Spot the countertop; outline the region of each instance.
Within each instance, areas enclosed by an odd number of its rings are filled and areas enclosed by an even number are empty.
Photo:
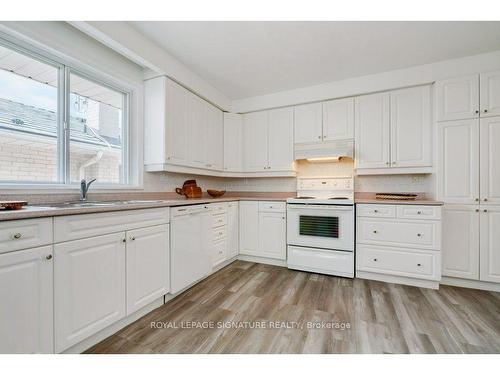
[[[427,198],[425,195],[417,193],[417,198],[414,200],[402,200],[380,199],[376,199],[375,193],[359,192],[355,194],[355,204],[381,204],[404,205],[425,205],[440,206],[444,204],[442,202]]]
[[[296,195],[293,193],[260,193],[237,194],[232,193],[220,198],[205,197],[197,199],[189,199],[178,196],[171,196],[171,193],[165,193],[169,195],[160,199],[158,195],[154,197],[150,194],[144,196],[136,196],[132,199],[151,200],[160,200],[155,202],[130,203],[108,206],[86,207],[51,207],[50,204],[56,204],[59,202],[42,203],[38,203],[34,205],[29,205],[20,210],[0,210],[0,221],[59,216],[108,212],[153,208],[164,207],[171,207],[200,204],[248,200],[281,201],[286,202],[286,199]],[[112,199],[108,198],[107,200],[132,200],[129,196],[126,198],[120,198],[120,195],[115,195]],[[98,199],[94,197],[88,201],[106,201],[106,199]]]

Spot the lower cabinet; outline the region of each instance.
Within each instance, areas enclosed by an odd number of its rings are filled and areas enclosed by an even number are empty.
[[[492,206],[484,207],[482,205],[480,215],[480,269],[479,273],[481,281],[495,282],[500,283],[500,206]]]
[[[55,245],[54,280],[55,316],[55,346],[56,352],[61,352],[122,318],[126,316],[126,297],[125,293],[126,273],[125,233],[116,233],[107,235],[68,242]]]
[[[246,201],[240,201],[240,254],[285,260],[286,258],[286,204],[282,202],[268,202]]]
[[[479,269],[480,219],[479,206],[464,206],[460,205],[456,206],[447,206],[445,205],[443,209],[442,236],[442,275],[445,276],[477,280],[479,279]]]
[[[17,251],[0,255],[0,353],[54,353],[53,342],[53,249],[51,245],[25,250]]]
[[[170,289],[170,281],[169,272],[170,268],[169,233],[169,224],[155,226],[133,230],[127,232],[126,260],[127,282],[127,315],[136,311],[168,293]]]

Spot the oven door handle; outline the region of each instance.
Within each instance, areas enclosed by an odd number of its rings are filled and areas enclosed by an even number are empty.
[[[288,209],[319,209],[333,211],[353,211],[353,207],[352,206],[348,206],[344,207],[338,206],[333,207],[328,205],[322,205],[302,204],[296,204],[298,205],[292,204],[288,204]]]

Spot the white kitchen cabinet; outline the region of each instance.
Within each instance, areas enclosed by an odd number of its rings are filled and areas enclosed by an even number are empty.
[[[0,222],[0,253],[24,249],[37,247],[50,244],[53,242],[53,233],[52,218],[35,218],[37,219],[16,220]]]
[[[438,199],[446,203],[463,204],[473,204],[479,202],[479,119],[470,119],[468,120],[462,120],[442,122],[438,123],[437,147],[438,159],[437,171]]]
[[[390,166],[390,94],[387,92],[361,96],[355,98],[355,159],[356,169],[371,168],[385,168]]]
[[[52,245],[13,252],[0,255],[0,353],[54,353],[53,337],[53,250]]]
[[[224,171],[239,172],[243,171],[243,167],[242,138],[242,114],[224,113]]]
[[[268,114],[268,169],[271,171],[291,171],[294,160],[293,153],[293,137],[294,119],[293,108],[289,107],[290,108],[285,108],[270,110]]]
[[[243,134],[244,170],[247,171],[259,172],[266,171],[268,166],[268,111],[263,111],[261,112],[254,112],[243,115]]]
[[[490,206],[485,208],[481,207],[480,218],[480,269],[479,275],[481,281],[495,282],[500,283],[500,206]]]
[[[154,171],[171,170],[172,166],[221,171],[223,167],[223,116],[222,111],[165,76],[145,80],[145,146],[144,162],[147,170]]]
[[[294,143],[309,143],[322,141],[323,114],[322,103],[312,103],[310,104],[299,105],[294,107]]]
[[[283,212],[259,212],[259,253],[264,257],[285,260],[286,258],[286,214]]]
[[[445,205],[443,209],[442,232],[442,275],[446,276],[477,280],[479,277],[479,251],[480,219],[479,206],[475,205]]]
[[[228,258],[233,258],[239,254],[239,202],[228,202],[227,221],[227,231],[228,233],[227,238],[227,242]]]
[[[62,351],[81,341],[126,316],[126,278],[125,233],[116,233],[106,235],[57,244],[54,247],[54,282],[55,346],[56,352]]]
[[[127,316],[168,293],[170,288],[170,259],[169,224],[155,226],[128,231],[127,230],[126,235],[127,240],[126,251],[127,291]]]
[[[493,117],[491,118],[482,118],[480,121],[480,195],[481,204],[500,204],[500,117]]]
[[[444,121],[464,119],[471,119],[479,117],[479,74],[472,75],[444,80],[436,82],[436,111],[437,121]]]
[[[391,141],[390,150],[392,167],[419,167],[432,166],[432,125],[431,102],[431,90],[430,86],[421,86],[391,91],[390,96],[391,101],[390,105]]]
[[[205,143],[205,167],[209,169],[218,170],[223,170],[223,113],[217,108],[205,102],[206,116],[206,121],[202,122],[205,130],[204,133],[199,131],[199,127],[195,127],[192,131],[191,136],[202,138],[202,143]]]
[[[482,73],[480,76],[480,117],[500,116],[500,71],[493,71],[495,72]]]
[[[322,135],[324,140],[329,141],[335,140],[350,139],[354,137],[354,98],[345,98],[343,99],[331,100],[322,103],[323,117],[322,121],[323,131]]]
[[[258,201],[239,201],[239,232],[240,254],[251,255],[255,255],[259,254],[259,218]]]

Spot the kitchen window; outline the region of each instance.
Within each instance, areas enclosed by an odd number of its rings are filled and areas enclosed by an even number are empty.
[[[97,179],[96,183],[106,185],[127,185],[130,179],[129,156],[129,92],[109,84],[98,77],[28,50],[0,39],[0,185],[5,186],[27,184],[75,185],[82,179]]]

